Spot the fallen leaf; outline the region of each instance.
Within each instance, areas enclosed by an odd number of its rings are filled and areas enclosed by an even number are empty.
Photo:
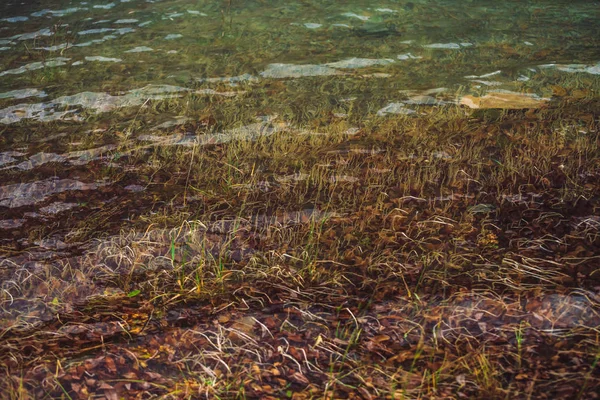
[[[99,386],[98,385],[98,389],[106,390],[110,390],[115,388],[111,385],[105,382],[101,382]]]
[[[222,324],[224,324],[230,321],[231,317],[231,315],[229,314],[223,314],[218,316],[217,321]]]
[[[104,394],[107,400],[119,400],[116,390],[112,389],[107,389],[109,390],[104,390]]]
[[[308,379],[301,373],[299,372],[295,372],[289,376],[289,378],[297,383],[299,383],[305,385],[309,385],[310,383]]]
[[[386,335],[379,335],[374,337],[373,336],[372,340],[377,343],[381,343],[387,341],[391,339],[390,336]]]
[[[107,370],[112,373],[116,373],[117,371],[116,365],[114,360],[112,357],[108,356],[104,358],[104,360]]]

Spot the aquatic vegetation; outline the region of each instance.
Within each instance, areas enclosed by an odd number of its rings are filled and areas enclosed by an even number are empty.
[[[3,54],[0,78],[0,392],[11,398],[165,397],[190,398],[544,398],[589,398],[600,384],[598,375],[600,180],[600,76],[594,5],[585,1],[563,6],[556,2],[468,3],[415,1],[407,3],[321,2],[109,1],[69,6],[58,0],[34,10],[0,4],[0,44]]]
[[[152,385],[146,390],[134,383],[131,390],[164,393],[180,391],[177,380],[163,374],[149,379],[154,367],[171,368],[168,358],[185,367],[189,390],[207,390],[206,381],[212,379],[210,394],[234,397],[230,384],[243,380],[247,393],[279,395],[294,387],[320,395],[364,389],[385,397],[401,393],[498,393],[501,387],[515,394],[525,392],[527,382],[516,376],[533,373],[540,368],[525,349],[585,353],[585,365],[593,365],[594,327],[600,323],[592,290],[595,284],[595,256],[584,248],[597,245],[595,214],[598,175],[597,122],[585,118],[598,105],[566,101],[531,113],[520,111],[503,112],[493,124],[454,105],[429,110],[420,105],[421,116],[381,117],[353,131],[345,120],[331,121],[316,131],[269,117],[253,125],[217,134],[218,141],[198,135],[184,148],[164,141],[141,146],[129,138],[118,151],[136,168],[136,175],[150,177],[134,196],[160,196],[163,192],[152,188],[163,179],[169,179],[170,201],[159,214],[142,216],[118,234],[93,242],[81,256],[70,260],[67,276],[61,263],[33,273],[36,282],[53,282],[51,287],[35,285],[12,276],[20,291],[4,299],[31,310],[6,325],[4,346],[23,346],[22,332],[29,332],[39,349],[63,347],[63,358],[76,355],[63,342],[77,333],[65,321],[86,321],[92,333],[99,328],[111,353],[128,355],[115,368]],[[68,249],[110,220],[116,229],[124,222],[105,215],[119,209],[105,206],[96,210],[71,231],[68,241],[50,241],[46,233],[35,241],[49,248]],[[74,372],[80,363],[62,363],[61,386],[79,382]],[[555,365],[570,370],[570,382],[595,376],[577,373],[581,365],[563,361]],[[156,341],[170,349],[150,363],[144,354]],[[40,319],[50,321],[59,334],[50,340],[38,327]],[[42,210],[47,216],[77,210],[71,203]],[[94,346],[99,337],[78,338],[84,348]],[[133,342],[109,341],[123,336],[140,338]],[[571,128],[586,120],[585,134]],[[110,318],[120,306],[120,324]],[[206,349],[190,358],[190,347]],[[20,263],[17,252],[4,262]],[[576,391],[576,386],[565,383],[561,390]],[[236,360],[252,349],[245,364]],[[21,361],[36,366],[35,355]],[[161,324],[173,325],[168,334],[160,329]],[[111,180],[129,181],[121,172]],[[100,354],[96,363],[113,363]],[[496,126],[513,127],[502,133],[494,130]],[[294,344],[275,351],[282,341]],[[194,368],[200,360],[208,369]],[[294,356],[301,348],[307,355]],[[59,309],[60,319],[51,319]]]

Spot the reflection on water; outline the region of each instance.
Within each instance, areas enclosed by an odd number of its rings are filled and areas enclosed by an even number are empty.
[[[93,190],[104,184],[102,183],[86,183],[69,179],[57,179],[51,178],[43,181],[37,181],[29,183],[16,184],[8,185],[0,187],[0,206],[12,208],[30,205],[43,201],[54,194],[68,191],[81,190]]]
[[[530,393],[556,376],[593,390],[598,338],[598,172],[598,94],[600,90],[600,38],[597,1],[538,0],[368,0],[217,1],[213,0],[11,0],[0,4],[0,359],[5,365],[15,394],[31,390],[32,397],[88,397],[92,393],[115,399],[126,389],[144,387],[133,396],[156,397],[165,387],[209,397],[266,397],[255,389],[282,386],[271,398],[291,397],[298,383],[317,382],[336,399],[359,387],[361,396],[377,398],[421,397],[404,378],[419,374],[417,385],[434,384],[429,397],[472,386],[463,398],[475,393]],[[243,308],[262,335],[260,343],[229,351],[230,334],[212,343],[211,334],[238,329],[225,323]],[[134,358],[136,368],[89,366],[93,353],[111,360]],[[202,342],[188,341],[195,330],[203,334]],[[181,329],[189,336],[182,341],[172,334]],[[258,365],[269,374],[249,374]],[[537,369],[552,359],[551,369]]]
[[[60,58],[49,59],[45,61],[41,62],[36,62],[24,65],[18,68],[12,69],[7,70],[0,72],[0,77],[5,75],[16,74],[22,74],[28,71],[30,71],[66,65],[66,61],[70,60],[69,58],[59,57]]]
[[[127,146],[149,150],[165,146],[198,146],[242,140],[251,140],[281,132],[297,135],[317,133],[303,128],[323,114],[348,122],[347,134],[357,133],[362,120],[396,115],[419,116],[428,107],[449,107],[459,104],[473,108],[520,108],[541,106],[563,91],[578,90],[581,96],[594,96],[600,73],[600,52],[596,2],[553,1],[542,5],[534,1],[479,1],[466,4],[455,1],[345,1],[230,2],[178,0],[53,1],[1,4],[0,9],[0,127],[7,128],[0,143],[0,169],[11,177],[1,188],[0,210],[40,204],[39,216],[73,203],[52,201],[59,193],[96,190],[111,183],[102,177],[102,168],[130,168],[119,161]],[[0,230],[12,230],[24,221],[12,215],[1,223]],[[146,185],[128,181],[124,191],[131,193],[143,191]],[[258,115],[281,115],[276,121],[255,121]],[[355,177],[332,175],[334,181],[355,181]],[[76,178],[64,169],[81,167]]]

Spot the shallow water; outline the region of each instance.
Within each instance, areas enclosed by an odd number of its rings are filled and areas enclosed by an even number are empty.
[[[597,96],[588,89],[596,84],[600,74],[599,3],[587,1],[556,1],[541,3],[534,1],[347,1],[205,1],[117,0],[111,1],[35,1],[4,3],[0,7],[0,126],[3,130],[0,146],[0,234],[8,244],[24,237],[12,229],[31,226],[47,219],[39,208],[68,203],[68,208],[54,207],[56,213],[89,207],[89,203],[122,202],[146,188],[133,178],[127,185],[111,189],[111,179],[101,168],[127,170],[116,146],[196,146],[251,138],[308,124],[323,115],[332,114],[356,126],[366,119],[418,113],[419,107],[441,107],[454,104],[461,95],[493,92],[524,93],[536,99],[547,99],[562,92],[578,90],[585,96]],[[191,130],[185,125],[201,119],[208,111],[214,121],[208,126]],[[277,115],[277,126],[269,123]]]
[[[318,397],[346,398],[348,388],[373,381],[363,398],[399,398],[431,377],[433,397],[458,397],[443,390],[444,384],[463,397],[480,397],[484,387],[512,398],[539,392],[554,398],[583,398],[598,385],[597,363],[600,287],[597,263],[600,245],[598,122],[600,83],[600,1],[535,0],[346,0],[220,0],[12,0],[0,3],[0,363],[8,368],[0,382],[0,393],[36,393],[30,397],[119,397],[114,387],[152,397],[182,392],[182,377],[200,398],[205,382],[223,381],[207,398],[238,398],[230,390],[267,387],[282,366],[292,383],[277,378],[275,398],[290,397],[303,372],[324,389]],[[244,378],[232,384],[221,365],[230,371],[262,369],[259,386]],[[349,380],[364,362],[370,366],[356,384]],[[503,372],[500,380],[486,357],[486,349]],[[149,386],[160,375],[170,380]],[[120,353],[118,371],[112,357]],[[126,358],[136,367],[125,370]],[[399,382],[411,374],[418,380]]]
[[[107,2],[48,2],[19,5],[4,5],[0,22],[2,61],[0,74],[3,104],[0,120],[4,125],[25,121],[71,120],[85,122],[82,112],[100,113],[123,107],[136,107],[151,99],[176,98],[200,88],[229,87],[233,93],[265,84],[269,80],[295,79],[294,93],[335,96],[373,97],[377,106],[385,107],[387,101],[401,100],[400,90],[429,90],[442,87],[451,94],[458,89],[477,92],[487,88],[529,91],[542,96],[549,94],[547,74],[559,81],[562,74],[600,74],[598,4],[586,1],[572,2],[555,1],[544,5],[531,1],[480,1],[468,4],[453,1],[419,2],[326,2],[308,1],[286,2],[135,1]]]

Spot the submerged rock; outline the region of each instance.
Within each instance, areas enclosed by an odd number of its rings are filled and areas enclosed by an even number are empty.
[[[399,36],[402,34],[398,30],[395,24],[392,23],[368,21],[361,25],[356,27],[352,28],[352,31],[355,35],[363,37],[380,37],[395,36]]]
[[[324,65],[303,64],[305,65],[275,63],[273,64],[269,64],[266,70],[259,74],[264,78],[295,78],[317,76],[322,76],[335,75],[340,73],[335,69]]]
[[[547,103],[547,99],[542,98],[525,94],[506,92],[491,92],[486,95],[481,97],[468,95],[461,97],[459,104],[474,109],[520,109],[539,108]]]
[[[415,114],[416,112],[417,111],[404,107],[405,103],[390,103],[385,107],[377,111],[377,115],[380,116],[385,116],[389,114],[402,114],[406,115]]]
[[[343,69],[352,69],[372,67],[372,66],[387,65],[391,64],[395,62],[393,59],[381,59],[359,58],[354,57],[351,58],[325,64],[328,67]]]
[[[460,49],[461,47],[459,44],[455,43],[436,43],[432,44],[425,45],[422,47],[433,49]],[[469,47],[472,44],[468,43]]]

